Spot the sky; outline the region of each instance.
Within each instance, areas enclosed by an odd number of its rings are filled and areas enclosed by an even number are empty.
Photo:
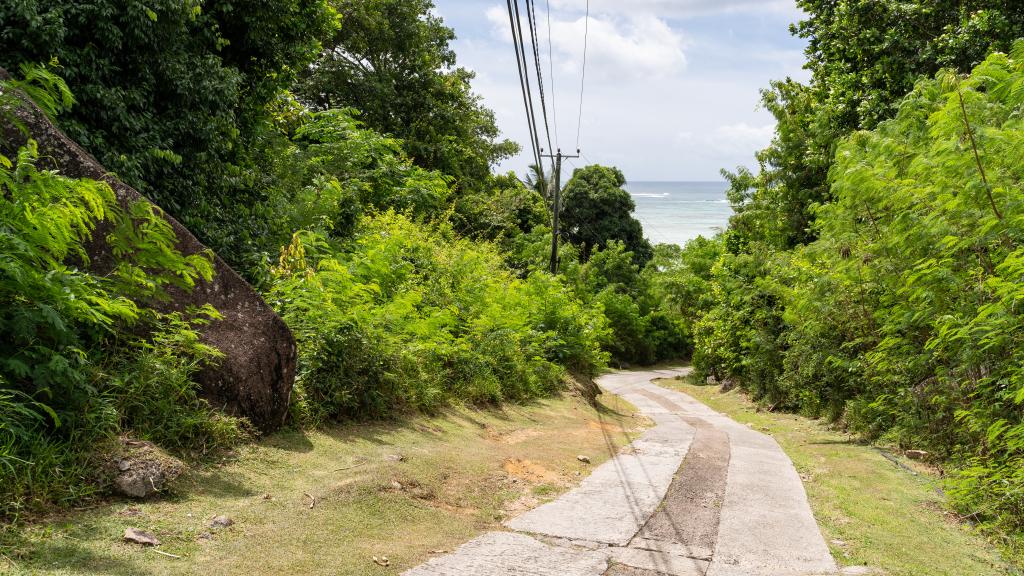
[[[801,14],[792,0],[591,0],[587,60],[579,141],[583,159],[571,161],[566,168],[595,163],[618,166],[631,181],[721,180],[720,169],[755,165],[754,152],[769,144],[775,122],[769,113],[759,107],[760,91],[774,79],[793,78],[806,81],[810,74],[802,69],[804,41],[789,34],[789,24],[798,20]],[[502,163],[499,169],[524,173],[532,158],[506,4],[484,0],[435,0],[437,12],[458,35],[454,45],[460,65],[477,73],[472,88],[495,114],[503,136],[522,144],[525,152]],[[587,0],[536,0],[544,79],[553,142],[566,153],[576,152]],[[550,5],[551,60],[548,56],[548,9]],[[540,105],[534,96],[539,122]]]

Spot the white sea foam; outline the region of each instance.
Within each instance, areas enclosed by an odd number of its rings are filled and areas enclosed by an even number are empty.
[[[726,197],[728,184],[724,182],[651,182],[633,181],[626,185],[636,205],[635,215],[641,222],[646,237],[654,243],[669,243],[682,244],[700,235],[710,238],[727,226],[732,210]]]

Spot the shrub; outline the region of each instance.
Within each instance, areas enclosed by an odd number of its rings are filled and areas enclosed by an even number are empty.
[[[508,400],[520,401],[548,394],[560,387],[566,368],[594,375],[607,361],[598,346],[606,331],[602,315],[581,305],[561,282],[540,272],[519,280],[506,267],[500,253],[492,246],[460,238],[446,225],[421,225],[393,212],[363,218],[353,241],[332,245],[324,236],[309,232],[297,232],[274,271],[269,297],[295,333],[300,347],[297,412],[315,422],[329,419],[378,417],[403,409],[431,410],[450,400],[484,403]]]
[[[237,437],[238,422],[214,414],[196,395],[191,376],[200,363],[211,359],[213,351],[199,343],[194,320],[160,313],[142,303],[162,299],[168,286],[189,290],[197,279],[211,277],[213,267],[207,255],[183,256],[176,251],[173,231],[148,203],[137,203],[125,210],[117,205],[113,191],[102,182],[70,179],[36,167],[37,152],[32,141],[13,160],[0,156],[0,311],[0,506],[0,517],[55,503],[67,504],[99,490],[96,460],[106,441],[124,432],[154,439],[171,448],[205,448]],[[109,274],[90,273],[85,247],[101,223],[116,260]],[[139,336],[153,330],[153,340]]]
[[[1020,184],[1024,175],[1019,159],[1024,149],[1024,125],[1019,114],[1024,102],[1024,42],[1017,43],[1010,55],[994,53],[967,77],[945,72],[919,83],[900,105],[898,114],[873,130],[854,133],[839,146],[831,176],[831,203],[816,208],[817,241],[785,254],[766,250],[755,243],[737,246],[720,258],[711,275],[716,304],[697,322],[695,363],[702,372],[733,378],[768,403],[844,419],[852,430],[908,448],[923,448],[947,464],[949,495],[964,515],[1018,534],[1024,529],[1024,474],[1024,367],[1024,196]]]

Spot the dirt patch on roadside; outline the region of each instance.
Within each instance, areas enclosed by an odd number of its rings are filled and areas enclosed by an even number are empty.
[[[517,459],[509,459],[504,462],[502,467],[509,476],[534,484],[545,483],[551,483],[562,485],[566,484],[566,478],[560,473],[548,469],[541,465],[529,460],[515,458]]]

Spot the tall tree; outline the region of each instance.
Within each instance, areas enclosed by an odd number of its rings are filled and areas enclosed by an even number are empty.
[[[752,242],[761,242],[783,250],[814,240],[813,205],[830,201],[826,179],[839,141],[853,131],[874,128],[879,122],[894,116],[902,99],[920,78],[933,75],[943,67],[966,73],[992,50],[1008,51],[1014,39],[1024,36],[1024,3],[1014,0],[798,0],[807,18],[792,27],[793,33],[807,40],[807,67],[813,74],[807,87],[789,79],[775,83],[763,93],[763,104],[776,118],[779,126],[772,144],[758,155],[758,175],[744,169],[726,176],[732,181],[732,200],[737,212],[730,235],[734,251]]]
[[[633,253],[634,262],[641,267],[653,257],[653,248],[644,237],[641,223],[632,216],[635,204],[627,191],[623,189],[626,179],[618,168],[593,165],[576,170],[562,193],[562,230],[565,237],[570,243],[580,246],[582,259],[587,260],[596,248],[603,249],[613,240],[621,241],[626,249]]]
[[[481,104],[479,97],[471,91],[472,72],[457,66],[455,54],[450,45],[455,35],[433,11],[432,0],[331,0],[342,19],[343,25],[327,42],[320,58],[306,71],[296,91],[305,102],[313,108],[354,107],[362,112],[361,119],[368,127],[403,140],[407,153],[420,166],[441,171],[456,178],[462,188],[475,188],[487,179],[494,163],[518,151],[518,146],[507,140],[500,140],[493,113]]]
[[[251,156],[259,144],[267,104],[294,79],[294,71],[307,65],[320,51],[319,39],[335,28],[336,15],[325,0],[94,0],[23,0],[0,3],[0,65],[16,70],[20,64],[55,61],[79,104],[59,119],[63,130],[100,160],[103,165],[189,226],[205,241],[233,261],[249,237],[258,236],[262,215],[251,212],[259,203],[259,182]]]

